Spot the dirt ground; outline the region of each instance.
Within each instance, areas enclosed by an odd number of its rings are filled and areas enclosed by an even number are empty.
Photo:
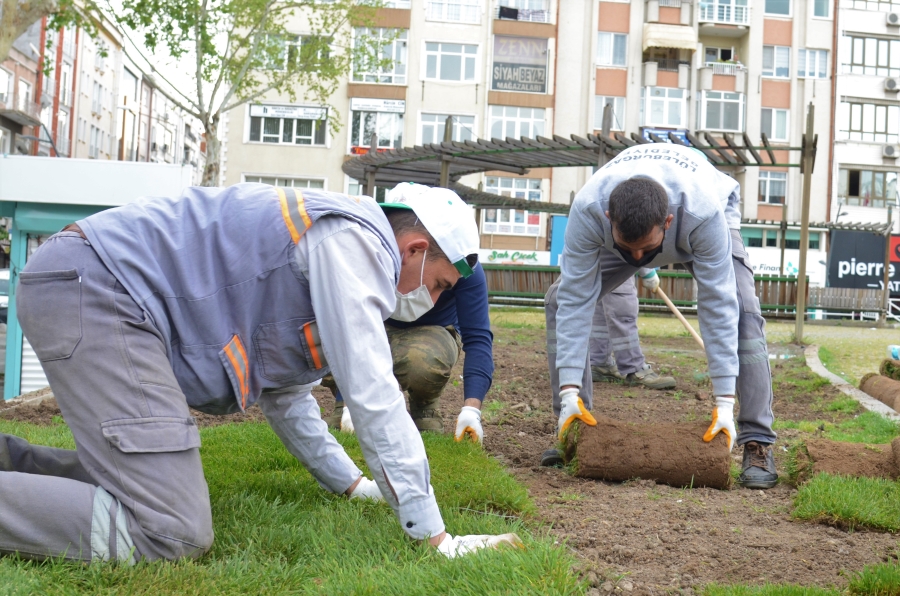
[[[790,515],[795,489],[785,483],[767,491],[736,488],[729,490],[675,488],[641,480],[613,483],[574,478],[563,470],[539,467],[540,453],[554,445],[555,418],[550,410],[550,394],[543,330],[495,328],[495,382],[484,404],[485,448],[527,486],[536,503],[539,518],[552,526],[550,533],[576,552],[581,562],[577,570],[592,583],[591,593],[688,594],[710,582],[755,584],[785,582],[811,586],[846,585],[845,573],[861,570],[864,565],[898,559],[900,543],[897,536],[884,533],[845,530],[793,520]],[[676,376],[679,386],[673,391],[655,391],[609,383],[595,383],[595,411],[619,420],[661,422],[709,420],[712,404],[704,356],[688,337],[656,340],[643,346],[647,358],[658,371]],[[774,411],[777,419],[841,421],[850,415],[825,411],[824,406],[843,394],[819,381],[804,365],[797,350],[776,344],[770,347],[775,385]],[[461,361],[456,368],[441,403],[446,430],[451,432],[462,401]],[[0,412],[0,416],[44,424],[60,413],[52,401],[38,406]],[[775,457],[783,477],[786,446],[798,438],[798,431],[780,430]],[[258,407],[245,414],[227,417],[197,416],[201,425],[263,418]],[[325,413],[330,413],[334,403],[328,391],[318,387],[315,393]],[[740,448],[733,452],[734,463],[740,464]]]

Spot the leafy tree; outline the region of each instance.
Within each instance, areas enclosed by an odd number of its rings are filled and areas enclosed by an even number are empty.
[[[325,105],[354,62],[378,66],[384,61],[379,46],[368,43],[352,42],[353,26],[365,27],[371,23],[380,0],[165,0],[124,0],[115,17],[120,24],[143,36],[144,45],[154,51],[164,51],[190,71],[195,86],[189,90],[172,87],[179,106],[202,122],[206,134],[207,158],[202,184],[210,186],[218,184],[220,175],[220,142],[217,136],[221,114],[274,93],[295,102],[299,92],[306,100]],[[339,115],[333,109],[328,112],[333,129],[340,128]],[[302,36],[290,31],[299,27],[305,32]]]
[[[72,0],[0,0],[0,62],[7,60],[13,44],[31,26],[40,19],[46,16],[50,17],[49,28],[57,31],[69,25],[81,26],[90,34],[95,33],[95,24],[92,14],[96,11],[96,6],[93,0],[88,0],[77,4]]]

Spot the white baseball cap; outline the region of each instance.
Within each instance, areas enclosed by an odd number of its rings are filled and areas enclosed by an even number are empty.
[[[380,204],[382,208],[399,208],[412,210],[437,243],[440,248],[463,277],[470,276],[476,263],[479,244],[479,236],[473,208],[468,205],[454,192],[448,189],[412,183],[402,183],[387,192],[384,203]]]

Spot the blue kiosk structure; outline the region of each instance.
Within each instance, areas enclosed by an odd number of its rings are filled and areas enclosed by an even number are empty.
[[[30,248],[36,245],[35,239],[55,233],[67,224],[102,210],[126,204],[144,196],[177,196],[192,183],[191,166],[147,163],[0,155],[0,217],[9,217],[12,222],[10,233],[10,288],[6,346],[6,362],[3,398],[9,400],[22,393],[47,385],[39,362],[24,337],[16,317],[15,295],[18,275],[27,262]]]

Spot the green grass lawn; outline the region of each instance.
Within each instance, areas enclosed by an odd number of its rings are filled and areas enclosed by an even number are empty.
[[[388,505],[354,501],[323,491],[283,446],[266,424],[245,424],[201,429],[204,467],[210,490],[216,539],[210,553],[196,561],[142,563],[132,568],[53,562],[40,563],[0,557],[0,594],[227,594],[236,593],[259,594],[580,594],[585,590],[570,570],[576,559],[562,546],[557,544],[528,518],[534,507],[525,490],[495,461],[470,444],[454,442],[452,436],[425,435],[434,488],[448,532],[455,534],[493,534],[517,532],[524,541],[524,548],[485,552],[453,560],[408,539]],[[37,443],[70,448],[74,445],[66,425],[44,427],[0,421],[0,432],[13,433]],[[355,436],[343,435],[337,437],[362,469],[366,469]]]

